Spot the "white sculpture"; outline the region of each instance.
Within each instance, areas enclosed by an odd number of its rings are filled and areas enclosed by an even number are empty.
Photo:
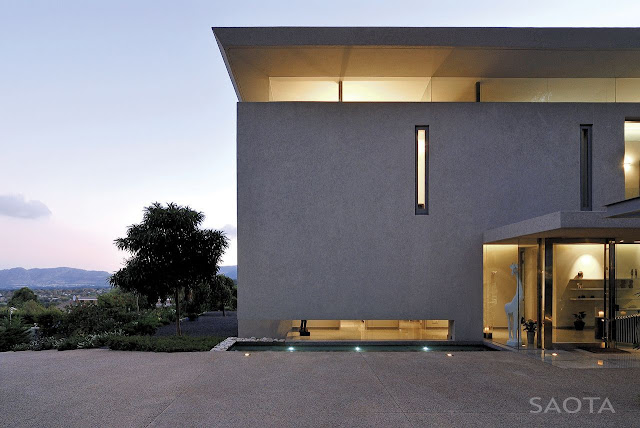
[[[508,335],[507,346],[519,346],[517,334],[519,327],[519,318],[518,320],[519,309],[524,298],[520,274],[518,274],[518,267],[515,263],[510,266],[512,275],[517,277],[517,290],[515,295],[511,301],[505,305],[505,312],[507,317],[508,329]]]

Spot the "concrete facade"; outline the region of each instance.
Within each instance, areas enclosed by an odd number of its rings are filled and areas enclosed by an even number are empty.
[[[482,247],[485,231],[554,212],[580,210],[580,124],[593,124],[593,210],[604,210],[604,205],[624,199],[624,177],[620,163],[625,151],[623,129],[625,118],[640,117],[640,104],[564,103],[253,103],[238,103],[237,155],[238,161],[238,315],[240,336],[280,335],[292,325],[279,320],[308,319],[446,319],[455,321],[455,340],[482,340]],[[415,126],[429,125],[429,215],[415,215]]]
[[[640,239],[640,218],[636,218],[640,202],[625,199],[625,154],[639,157],[633,152],[625,153],[625,121],[640,121],[640,28],[320,28],[280,27],[276,28],[216,28],[212,29],[237,95],[238,241],[238,335],[283,337],[292,329],[292,320],[450,320],[449,333],[457,341],[477,341],[483,338],[483,243],[517,243],[520,238],[534,239],[543,254],[543,240],[591,239],[633,242]],[[428,126],[428,215],[416,215],[416,130],[420,126]],[[409,98],[400,97],[402,83],[391,98],[382,98],[380,89],[362,90],[360,101],[400,101],[404,102],[353,102],[353,81],[375,82],[429,81]],[[581,212],[581,125],[591,125],[591,212]],[[536,301],[549,322],[552,283],[529,290],[529,304]],[[322,80],[326,93],[303,98],[314,91],[299,82]],[[288,96],[280,96],[277,84],[288,79],[293,86]],[[544,283],[540,268],[526,281],[529,287]],[[505,287],[504,296],[508,301],[515,292]],[[540,328],[544,314],[535,313]],[[502,304],[493,311],[505,312]]]

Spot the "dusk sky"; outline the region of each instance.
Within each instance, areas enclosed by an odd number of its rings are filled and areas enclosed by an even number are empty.
[[[111,271],[117,270],[126,254],[116,250],[112,240],[125,234],[127,225],[141,221],[143,207],[155,201],[185,204],[206,214],[205,227],[225,230],[232,242],[222,264],[236,264],[235,108],[237,100],[210,27],[219,26],[639,26],[640,1],[540,1],[536,2],[492,1],[326,1],[319,2],[251,1],[0,1],[0,261],[0,269],[19,266],[27,268],[64,266]]]

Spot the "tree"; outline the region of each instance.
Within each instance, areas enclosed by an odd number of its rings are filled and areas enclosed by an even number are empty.
[[[23,325],[20,319],[16,319],[10,323],[8,319],[1,322],[0,325],[0,352],[3,352],[11,350],[13,346],[29,342],[30,340],[29,328],[27,326]]]
[[[21,307],[25,302],[29,301],[33,301],[38,302],[37,296],[29,287],[23,287],[18,290],[14,292],[11,298],[8,303],[9,306],[13,306],[17,308]]]
[[[211,297],[213,304],[221,309],[223,313],[223,316],[225,316],[225,307],[231,300],[233,296],[233,292],[235,285],[234,281],[230,278],[224,275],[219,274],[214,281],[210,284],[211,290]]]
[[[190,288],[189,292],[187,293],[185,307],[185,311],[190,320],[195,320],[199,315],[202,312],[209,309],[210,295],[210,288],[208,283],[202,282]]]
[[[126,237],[114,240],[117,248],[131,253],[131,257],[125,261],[125,266],[110,277],[110,285],[144,295],[151,301],[172,296],[176,306],[176,333],[181,336],[180,317],[180,296],[196,284],[214,280],[219,268],[219,262],[228,244],[227,237],[220,231],[200,228],[204,215],[188,207],[170,203],[165,207],[157,202],[145,208],[142,222],[128,227]]]

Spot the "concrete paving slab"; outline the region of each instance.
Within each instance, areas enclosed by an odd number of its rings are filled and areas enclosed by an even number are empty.
[[[592,370],[560,368],[514,352],[455,352],[452,358],[441,352],[361,352],[253,352],[247,357],[238,352],[160,354],[95,350],[0,353],[0,412],[4,425],[24,427],[87,427],[241,426],[245,427],[330,426],[465,426],[636,426],[640,416],[640,396],[637,388],[640,372],[639,368],[619,368],[608,370]],[[529,399],[537,396],[544,407],[552,397],[560,403],[568,397],[608,397],[616,413],[589,414],[587,402],[578,414],[561,413],[533,414]]]

